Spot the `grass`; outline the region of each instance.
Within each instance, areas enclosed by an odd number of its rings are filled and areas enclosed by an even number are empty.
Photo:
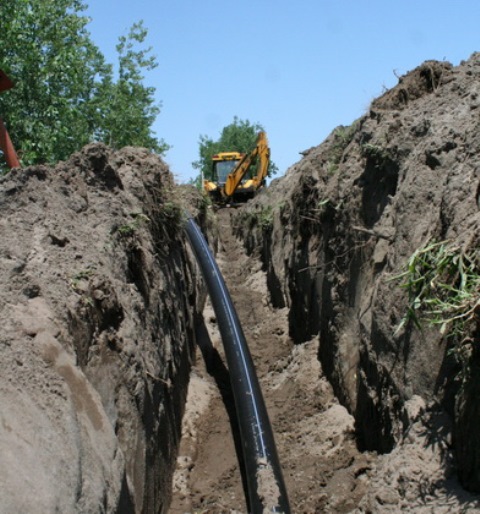
[[[467,252],[457,246],[450,244],[446,241],[432,242],[414,252],[408,261],[403,272],[394,278],[402,281],[401,287],[407,290],[409,299],[407,311],[396,331],[399,332],[407,323],[412,322],[420,330],[422,321],[439,327],[441,334],[452,339],[459,344],[468,336],[468,324],[480,321],[480,278],[479,255],[478,250]]]
[[[256,210],[246,211],[240,214],[241,223],[250,230],[259,227],[262,232],[272,231],[275,213],[284,208],[286,202],[280,202],[274,205],[257,205]]]
[[[258,222],[262,229],[268,229],[272,227],[273,226],[274,210],[272,206],[268,205],[268,206],[263,207],[258,215]]]
[[[71,287],[75,290],[78,290],[80,282],[84,281],[88,281],[93,275],[95,271],[95,267],[87,267],[87,268],[78,272],[70,278],[70,283]]]
[[[122,225],[117,229],[118,233],[122,236],[130,236],[134,234],[142,224],[150,222],[150,219],[145,214],[141,213],[131,213],[130,215],[132,218],[132,222]]]

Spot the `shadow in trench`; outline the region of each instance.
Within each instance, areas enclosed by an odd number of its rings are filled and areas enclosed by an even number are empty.
[[[219,353],[213,346],[203,316],[198,316],[195,324],[197,343],[204,360],[208,374],[214,379],[219,390],[228,416],[242,480],[242,486],[244,491],[247,504],[248,504],[248,492],[241,438],[233,393],[230,381],[230,374]]]

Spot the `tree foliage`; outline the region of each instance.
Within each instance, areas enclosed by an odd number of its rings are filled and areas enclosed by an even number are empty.
[[[147,56],[151,50],[134,50],[134,44],[143,44],[146,32],[141,23],[135,24],[127,37],[121,37],[117,49],[119,57],[119,77],[115,80],[112,65],[107,63],[97,46],[91,41],[87,26],[89,19],[81,14],[86,5],[80,0],[15,0],[2,5],[2,29],[0,33],[0,66],[15,83],[14,88],[0,95],[0,114],[5,121],[23,164],[52,163],[64,159],[90,141],[102,141],[117,147],[129,144],[143,146],[160,153],[166,149],[165,143],[152,135],[151,126],[160,109],[153,99],[154,89],[143,86],[142,69],[151,69],[156,65],[155,58]]]
[[[229,125],[223,128],[219,139],[215,141],[204,134],[200,136],[199,147],[199,159],[191,164],[194,168],[200,170],[201,175],[206,179],[212,179],[212,156],[220,152],[233,151],[244,153],[249,153],[255,148],[258,134],[260,131],[264,131],[263,127],[258,123],[251,124],[248,120],[242,120],[235,116],[233,122]],[[270,160],[269,171],[268,175],[270,176],[276,173],[278,169],[274,163]]]
[[[168,145],[154,137],[151,132],[151,127],[160,111],[160,106],[156,104],[153,97],[156,88],[144,86],[142,70],[152,70],[158,65],[154,56],[150,55],[151,48],[145,49],[140,48],[147,35],[147,31],[141,22],[133,25],[127,37],[122,35],[116,48],[119,56],[119,75],[117,83],[113,83],[109,75],[102,85],[100,97],[100,111],[104,113],[103,123],[99,127],[97,137],[114,147],[122,147],[128,145],[143,146],[162,154],[168,149]]]

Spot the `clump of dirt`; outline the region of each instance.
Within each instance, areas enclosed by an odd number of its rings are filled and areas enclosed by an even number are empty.
[[[91,145],[54,168],[39,166],[13,171],[0,179],[0,317],[2,325],[0,340],[1,377],[0,444],[2,463],[0,474],[0,503],[4,512],[160,512],[168,506],[174,457],[176,453],[194,343],[194,319],[203,299],[196,269],[186,250],[181,230],[182,212],[173,178],[162,161],[144,149],[127,148],[115,153],[102,145]]]
[[[448,83],[454,77],[452,65],[447,62],[427,61],[414,70],[399,78],[399,84],[386,92],[381,96],[373,101],[371,106],[371,110],[381,109],[394,110],[401,110],[406,108],[409,103],[430,93],[435,92],[442,86]]]

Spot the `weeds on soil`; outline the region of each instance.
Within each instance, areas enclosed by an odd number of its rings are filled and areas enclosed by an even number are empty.
[[[401,287],[407,290],[409,298],[407,311],[396,330],[397,334],[407,323],[412,322],[420,330],[423,319],[431,325],[439,326],[441,334],[451,339],[457,349],[468,335],[468,327],[471,323],[480,321],[480,258],[478,250],[467,253],[457,246],[451,245],[446,241],[430,243],[414,252],[402,273],[393,278],[402,281]]]
[[[119,234],[123,236],[129,236],[135,233],[142,224],[150,222],[150,220],[145,214],[141,213],[131,213],[130,215],[132,218],[132,222],[125,224],[117,228]]]
[[[390,158],[388,149],[381,146],[369,143],[365,143],[361,145],[361,152],[364,157],[371,158],[374,162],[379,163],[385,162]]]

